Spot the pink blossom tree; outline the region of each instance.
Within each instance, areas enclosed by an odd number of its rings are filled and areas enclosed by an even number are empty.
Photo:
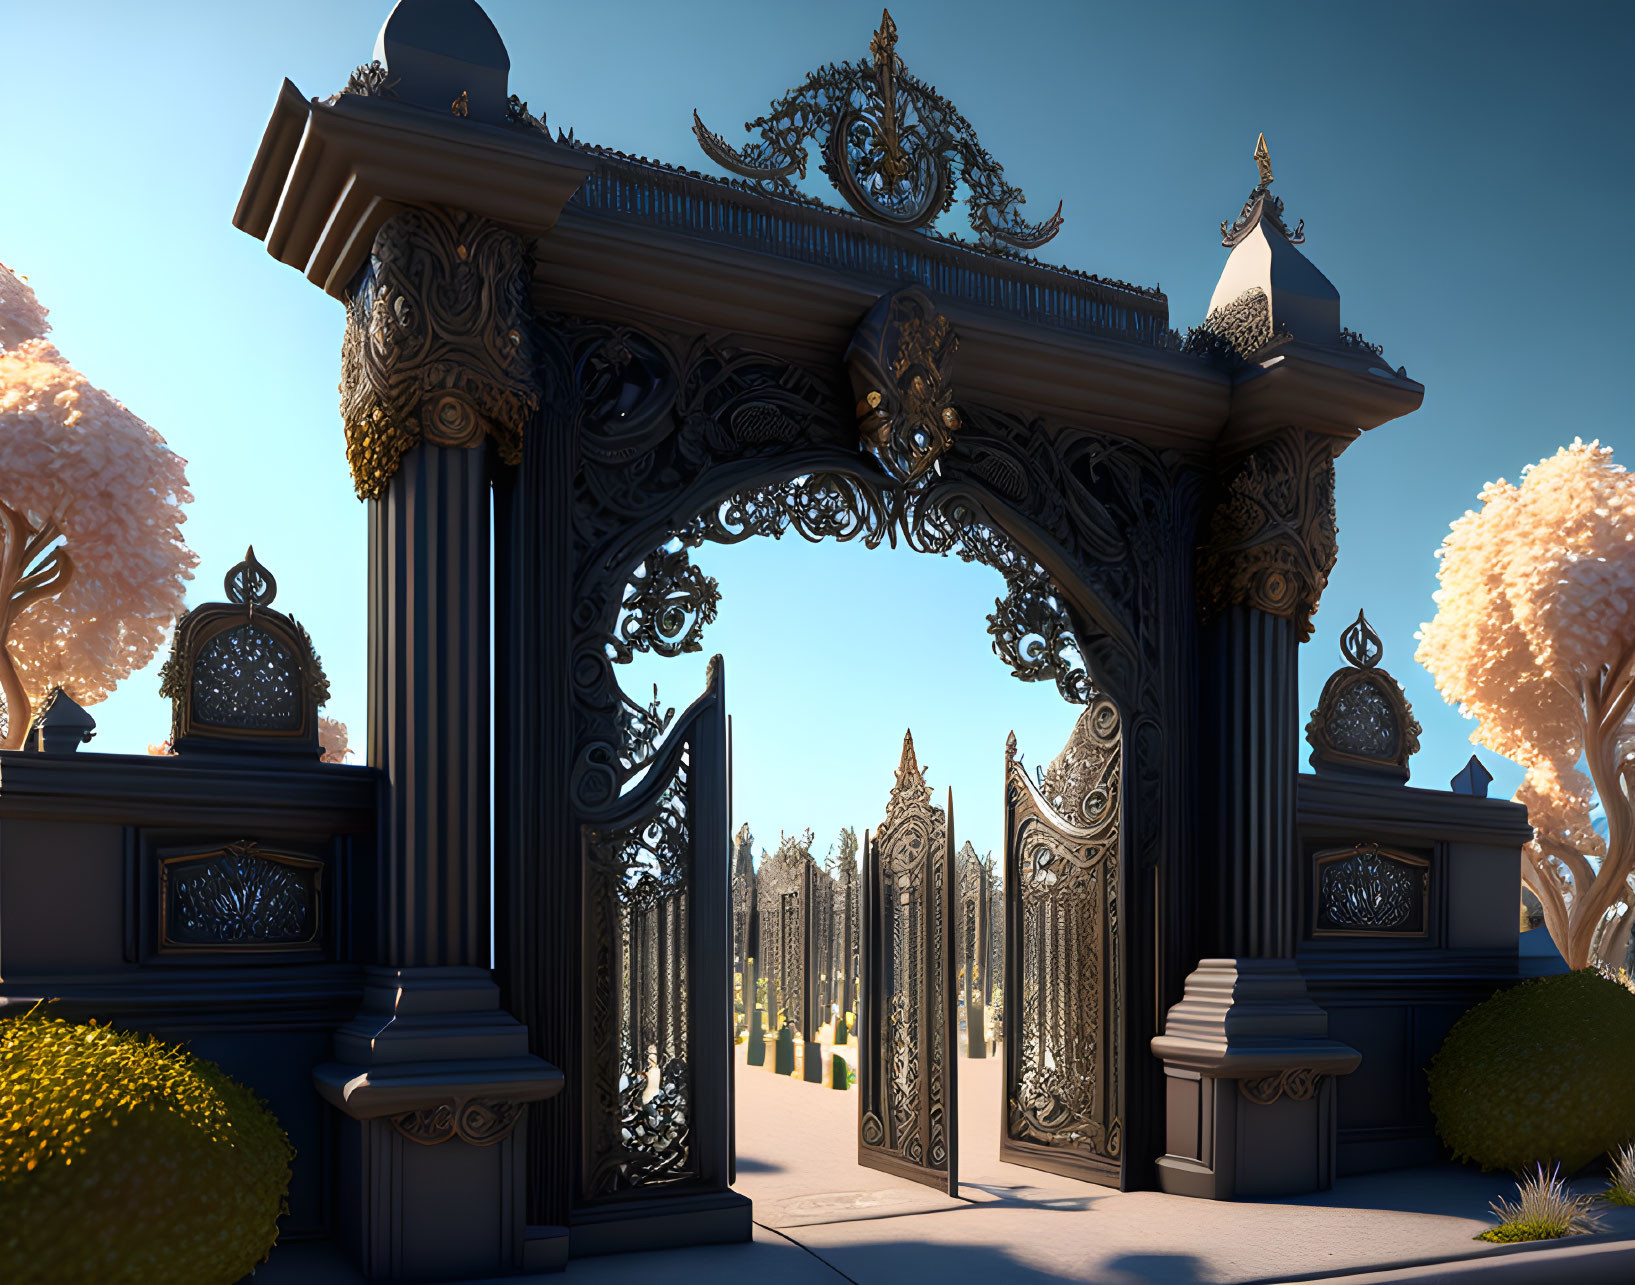
[[[1622,964],[1632,922],[1630,876],[1635,870],[1635,809],[1630,796],[1635,756],[1635,478],[1613,462],[1611,449],[1578,441],[1524,471],[1519,487],[1500,480],[1482,489],[1482,507],[1456,520],[1441,548],[1436,618],[1422,628],[1417,659],[1432,673],[1443,696],[1478,723],[1470,738],[1528,768],[1515,800],[1527,804],[1535,836],[1525,853],[1522,876],[1543,905],[1545,924],[1569,967],[1583,967],[1596,958]],[[1598,799],[1607,822],[1605,839],[1592,828],[1590,811]]]
[[[100,701],[122,680],[152,660],[183,604],[184,587],[197,560],[181,538],[182,505],[191,501],[181,460],[152,428],[73,369],[45,339],[46,313],[25,281],[0,264],[0,680],[5,748],[21,745],[36,701],[59,683],[84,706]]]

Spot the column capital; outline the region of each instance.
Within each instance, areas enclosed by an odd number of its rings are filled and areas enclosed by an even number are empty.
[[[475,447],[492,438],[504,463],[515,465],[520,459],[523,427],[539,407],[529,291],[532,267],[523,238],[480,215],[441,209],[414,209],[397,214],[376,231],[364,275],[349,298],[342,349],[341,404],[349,463],[359,498],[380,499],[404,455],[420,442],[447,447]]]
[[[1312,636],[1312,618],[1338,553],[1334,500],[1333,439],[1324,434],[1290,427],[1228,460],[1221,473],[1217,502],[1208,517],[1198,552],[1197,578],[1199,610],[1206,621],[1231,606],[1243,605],[1294,621],[1302,642]]]

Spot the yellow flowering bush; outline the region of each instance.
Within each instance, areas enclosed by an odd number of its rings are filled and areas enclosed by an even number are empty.
[[[147,1285],[233,1285],[266,1258],[276,1239],[278,1218],[286,1205],[293,1149],[276,1119],[257,1096],[213,1065],[152,1037],[35,1014],[0,1022],[0,1280],[9,1285]]]

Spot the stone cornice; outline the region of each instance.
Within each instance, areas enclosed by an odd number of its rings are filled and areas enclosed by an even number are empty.
[[[265,755],[196,755],[192,757],[81,753],[53,755],[19,751],[0,751],[0,820],[29,819],[154,826],[172,825],[184,814],[190,827],[255,824],[293,828],[320,823],[363,832],[374,827],[381,774],[368,767],[315,763],[270,762]]]
[[[481,214],[528,236],[546,233],[595,164],[583,152],[551,142],[538,130],[510,129],[434,113],[385,99],[346,94],[333,104],[306,100],[288,80],[284,81],[233,219],[233,225],[265,242],[270,253],[340,300],[366,258],[376,232],[392,215],[409,206],[442,206]]]
[[[1281,429],[1296,426],[1335,437],[1337,452],[1361,433],[1419,409],[1425,386],[1386,368],[1382,360],[1290,340],[1240,369],[1232,377],[1230,412],[1219,438],[1219,448],[1228,453],[1247,449]]]
[[[1302,774],[1297,777],[1298,822],[1302,832],[1332,830],[1380,841],[1392,840],[1399,832],[1413,839],[1518,846],[1533,838],[1525,806],[1511,801],[1409,787],[1389,782],[1361,782]]]

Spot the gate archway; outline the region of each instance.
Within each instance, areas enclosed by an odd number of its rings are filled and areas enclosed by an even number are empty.
[[[528,1260],[523,1232],[570,1229],[574,1253],[748,1235],[748,1208],[730,1192],[725,1097],[729,920],[725,878],[673,890],[727,852],[723,675],[677,725],[618,690],[613,657],[642,638],[685,639],[706,578],[681,553],[699,542],[783,529],[907,543],[988,563],[1007,576],[995,639],[1024,676],[1049,676],[1065,634],[1119,719],[1124,809],[1119,844],[1121,1185],[1151,1186],[1163,1141],[1161,1072],[1150,1043],[1199,955],[1262,960],[1291,982],[1296,944],[1294,658],[1334,561],[1333,457],[1360,432],[1415,409],[1424,390],[1340,323],[1338,294],[1297,250],[1262,146],[1259,182],[1221,239],[1233,252],[1202,328],[1183,339],[1162,293],[1028,260],[1061,224],[1021,218],[1022,197],[958,111],[904,68],[888,15],[862,61],[821,67],[754,126],[761,137],[738,149],[694,122],[706,154],[740,178],[719,180],[553,135],[508,88],[509,55],[478,5],[404,2],[381,31],[382,54],[327,101],[282,87],[233,222],[347,306],[341,388],[349,464],[370,511],[371,763],[383,773],[382,867],[369,960],[400,977],[371,983],[370,1004],[403,1003],[402,1022],[431,1022],[462,1057],[388,1100],[403,1111],[465,1111],[502,1124],[481,1173],[503,1213],[487,1259],[508,1271]],[[603,962],[669,915],[666,944],[646,956],[724,980],[718,998],[648,1029],[662,1097],[668,1064],[686,1061],[696,1104],[680,1164],[628,1155],[606,1170],[590,1139],[609,1136],[611,1102],[656,1068],[601,1054],[558,1086],[556,1069],[580,1066]],[[368,1244],[395,1253],[403,1225],[386,1211],[406,1166],[395,1159],[365,1177]],[[384,1103],[363,1071],[347,1079],[346,1128],[373,1147]],[[495,720],[496,966],[488,976],[488,712]],[[827,208],[793,184],[814,141],[850,212]],[[937,230],[959,184],[966,188],[974,243]],[[347,1063],[393,1075],[391,1051],[348,1040]],[[493,483],[495,675],[489,686],[489,484]],[[454,1148],[426,1163],[447,1178],[468,1156]],[[619,1127],[619,1147],[639,1151],[650,1133]],[[503,1003],[504,1013],[475,1030],[468,1014]],[[1193,836],[1202,823],[1212,836],[1206,870]],[[636,570],[633,629],[619,621]]]

